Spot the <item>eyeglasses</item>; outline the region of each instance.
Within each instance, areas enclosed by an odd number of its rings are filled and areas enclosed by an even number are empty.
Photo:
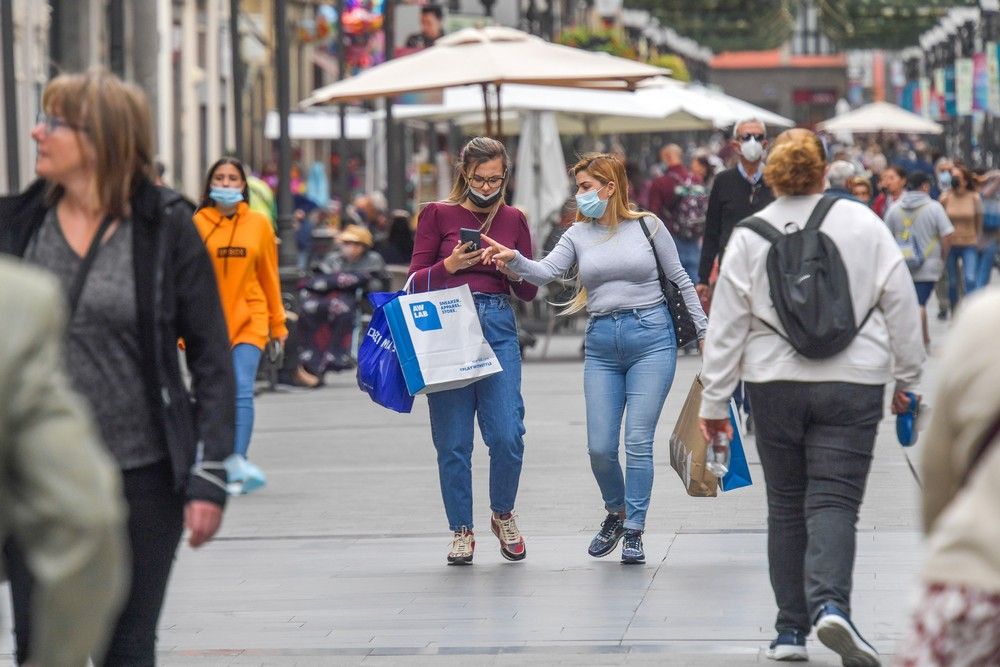
[[[468,177],[469,183],[474,187],[481,188],[486,185],[488,185],[492,188],[500,186],[503,182],[505,178],[505,175],[501,176],[496,176],[485,178],[475,175]]]
[[[765,135],[762,133],[744,133],[737,138],[742,142],[745,142],[753,139],[757,141],[758,143],[762,143],[765,139]]]
[[[56,116],[52,116],[40,111],[36,117],[36,125],[40,124],[45,126],[46,134],[50,134],[63,127],[80,132],[87,132],[86,128],[74,125],[62,118]]]

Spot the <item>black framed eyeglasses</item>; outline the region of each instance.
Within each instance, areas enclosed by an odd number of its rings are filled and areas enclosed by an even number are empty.
[[[503,182],[507,175],[500,176],[496,176],[485,178],[475,175],[473,175],[468,178],[469,183],[474,187],[479,188],[488,185],[492,188],[499,187]]]
[[[742,142],[745,142],[753,139],[757,141],[758,143],[762,143],[765,139],[765,135],[762,133],[744,133],[737,138]]]
[[[86,128],[74,125],[64,119],[57,116],[51,116],[41,111],[36,115],[36,125],[39,124],[43,125],[47,134],[50,134],[61,128],[67,128],[79,132],[87,132]]]

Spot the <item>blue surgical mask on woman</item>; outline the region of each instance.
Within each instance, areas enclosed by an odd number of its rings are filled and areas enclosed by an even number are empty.
[[[215,203],[224,206],[232,206],[244,200],[243,191],[237,188],[215,187],[211,187],[209,196]]]
[[[597,194],[608,185],[606,183],[605,186],[575,195],[576,204],[578,209],[581,214],[588,218],[597,219],[603,215],[607,207],[607,200],[601,200]]]

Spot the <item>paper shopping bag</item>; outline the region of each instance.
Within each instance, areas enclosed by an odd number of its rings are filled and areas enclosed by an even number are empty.
[[[406,293],[405,292],[380,292],[369,294],[368,299],[375,309],[358,352],[357,380],[360,388],[369,394],[373,401],[385,407],[401,413],[411,413],[414,398],[408,392],[384,309],[386,304]]]
[[[699,413],[703,386],[700,377],[696,376],[685,400],[670,440],[670,457],[671,465],[681,478],[688,495],[698,497],[713,497],[717,495],[718,479],[706,467],[707,444],[701,433],[699,426]]]
[[[408,390],[411,395],[424,394],[463,387],[501,371],[502,367],[492,349],[483,336],[476,306],[468,285],[460,287],[403,295],[388,303],[384,308]]]

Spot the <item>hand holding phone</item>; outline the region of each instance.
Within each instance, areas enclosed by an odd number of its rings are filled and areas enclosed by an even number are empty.
[[[473,252],[478,251],[482,246],[480,230],[474,229],[462,228],[460,231],[460,242],[463,244],[471,244],[466,248],[466,252]]]

